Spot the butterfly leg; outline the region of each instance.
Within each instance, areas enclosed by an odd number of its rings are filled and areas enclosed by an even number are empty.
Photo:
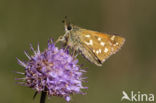
[[[78,43],[74,43],[72,47],[72,56],[73,58],[77,57],[78,53],[78,49],[80,47],[76,44]]]
[[[76,51],[73,47],[72,52],[72,57],[76,57],[75,56]]]

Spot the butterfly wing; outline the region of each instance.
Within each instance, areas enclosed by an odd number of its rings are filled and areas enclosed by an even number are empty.
[[[100,59],[101,62],[102,63],[109,57],[113,54],[114,54],[121,48],[124,43],[125,39],[122,37],[116,35],[112,35],[101,33],[94,31],[83,29],[81,29],[81,33],[80,40],[81,41],[83,46],[89,51],[90,55],[94,56],[94,60],[96,60],[98,64]]]
[[[92,48],[91,48],[84,43],[81,43],[81,48],[80,46],[79,50],[84,57],[91,62],[97,65],[98,66],[102,66],[102,64],[98,57],[97,56],[93,51]]]

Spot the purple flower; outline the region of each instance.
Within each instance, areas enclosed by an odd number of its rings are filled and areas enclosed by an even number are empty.
[[[38,92],[42,92],[43,91],[47,92],[47,95],[50,96],[57,96],[62,97],[66,99],[66,101],[70,101],[71,98],[70,97],[71,94],[82,94],[84,93],[80,90],[82,89],[86,89],[87,87],[82,86],[83,79],[85,79],[82,76],[85,71],[85,70],[79,68],[81,67],[77,64],[78,62],[78,60],[74,58],[69,54],[67,50],[62,49],[58,49],[52,41],[51,39],[51,42],[48,43],[48,50],[47,48],[44,52],[40,52],[39,48],[39,44],[36,52],[31,45],[31,48],[34,53],[34,55],[33,56],[29,56],[25,51],[25,53],[29,60],[26,62],[22,62],[21,60],[17,59],[19,64],[24,67],[25,67],[25,73],[21,73],[26,75],[24,76],[26,77],[22,78],[24,81],[24,85],[33,89]]]

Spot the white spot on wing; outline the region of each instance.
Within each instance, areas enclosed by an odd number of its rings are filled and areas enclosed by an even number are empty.
[[[103,42],[99,43],[103,46],[106,44]]]
[[[93,45],[93,40],[88,41],[90,42],[85,42],[85,44],[89,45]]]
[[[106,54],[108,52],[108,48],[105,48],[104,51]]]
[[[112,46],[116,46],[120,44],[117,42]]]
[[[101,53],[101,49],[99,49],[99,53]]]
[[[101,39],[102,38],[98,37],[98,41],[101,41]]]
[[[114,34],[111,38],[112,42],[115,38]]]
[[[86,35],[84,36],[88,38],[91,36],[88,34]]]
[[[98,54],[102,52],[102,50],[100,49],[98,50],[96,50],[96,54]]]

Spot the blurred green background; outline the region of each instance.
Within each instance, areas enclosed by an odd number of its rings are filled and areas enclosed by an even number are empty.
[[[126,40],[125,44],[122,48],[118,53],[112,56],[104,63],[102,67],[98,67],[79,56],[80,64],[83,63],[88,69],[86,74],[88,82],[84,84],[90,88],[86,91],[88,95],[76,95],[72,96],[72,103],[121,103],[122,92],[123,90],[128,93],[131,91],[137,92],[140,91],[147,94],[151,93],[156,94],[156,48],[156,0],[0,0],[0,70],[0,103],[39,103],[39,94],[34,101],[32,98],[34,92],[30,89],[16,84],[14,79],[19,76],[12,71],[24,71],[24,68],[23,68],[17,64],[16,57],[18,57],[23,60],[27,60],[23,52],[25,50],[29,50],[29,43],[32,43],[35,47],[39,41],[41,48],[42,52],[47,46],[47,42],[50,37],[53,37],[55,39],[64,33],[64,28],[61,22],[64,18],[64,16],[68,16],[71,19],[72,23],[80,26],[84,28],[90,29],[102,32],[118,33],[127,39]],[[46,103],[65,103],[66,101],[61,98],[53,97],[48,99]],[[127,103],[124,100],[123,103]]]

